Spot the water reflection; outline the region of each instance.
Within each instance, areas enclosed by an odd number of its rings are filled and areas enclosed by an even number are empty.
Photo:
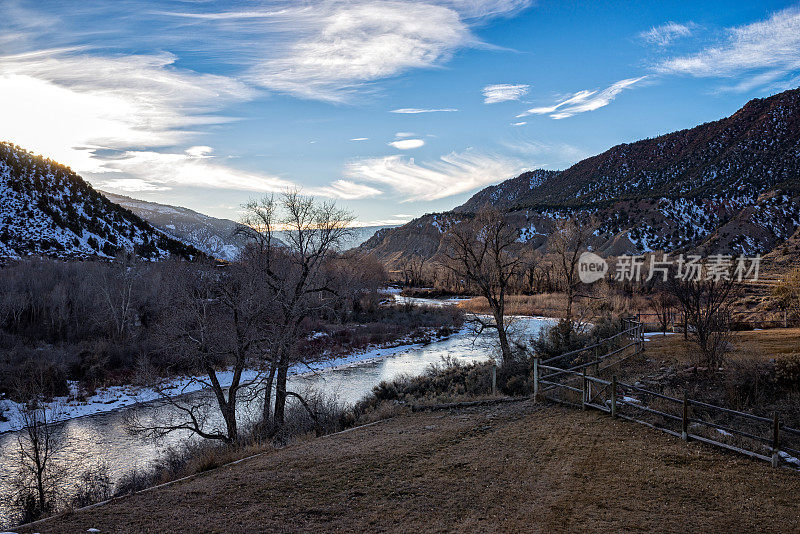
[[[133,436],[126,431],[126,413],[135,410],[137,416],[146,419],[172,407],[161,403],[152,403],[120,411],[77,418],[61,424],[64,433],[65,445],[58,458],[61,463],[76,467],[73,476],[78,477],[84,470],[105,464],[114,482],[131,469],[145,468],[169,446],[178,444],[191,437],[187,431],[175,432],[156,443]],[[493,356],[493,338],[490,331],[476,338],[466,332],[461,332],[448,339],[396,353],[379,360],[292,377],[289,384],[291,390],[301,391],[310,387],[328,394],[335,394],[342,403],[353,403],[360,399],[382,380],[390,380],[401,375],[418,375],[434,364],[440,364],[444,357],[464,362],[486,360]],[[16,466],[18,433],[0,434],[0,495],[6,491]],[[522,340],[536,335],[545,324],[553,324],[551,320],[539,318],[518,318],[515,329]],[[261,400],[256,400],[241,408],[242,423],[253,419],[261,413]],[[5,522],[0,509],[0,525]],[[209,395],[203,391],[193,395]]]

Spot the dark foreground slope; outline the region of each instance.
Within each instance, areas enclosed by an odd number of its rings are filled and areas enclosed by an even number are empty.
[[[402,416],[365,428],[299,443],[165,487],[45,522],[18,532],[73,533],[95,528],[102,532],[386,532],[630,532],[795,532],[799,529],[796,498],[800,487],[800,475],[682,441],[650,429],[588,412],[538,405],[528,401],[496,406]]]

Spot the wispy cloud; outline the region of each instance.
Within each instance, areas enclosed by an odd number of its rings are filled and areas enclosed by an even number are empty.
[[[274,0],[264,8],[217,12],[205,10],[201,3],[194,12],[160,12],[160,15],[186,20],[188,24],[202,25],[206,31],[233,35],[238,49],[249,49],[247,80],[271,90],[305,98],[339,102],[350,100],[358,92],[371,89],[371,83],[414,69],[436,67],[448,61],[457,49],[484,45],[472,32],[471,27],[489,18],[516,13],[530,4],[530,0],[431,0],[424,2],[404,0],[323,0],[310,4]]]
[[[550,106],[532,108],[516,117],[522,117],[534,114],[546,114],[555,119],[561,119],[573,116],[580,113],[596,110],[609,104],[624,90],[643,80],[646,76],[635,78],[623,79],[602,90],[582,90],[565,99]]]
[[[258,192],[275,192],[298,186],[294,182],[266,173],[246,172],[226,165],[223,158],[215,157],[211,146],[188,144],[204,128],[234,120],[218,113],[222,107],[255,97],[254,90],[234,79],[182,70],[174,67],[175,57],[170,54],[139,55],[110,58],[86,54],[82,49],[62,49],[0,57],[0,96],[16,105],[6,107],[3,113],[3,135],[22,146],[67,164],[107,189],[128,192],[164,191],[179,186],[188,186]],[[376,189],[338,181],[315,192],[322,196],[351,199],[380,194]],[[168,148],[185,144],[185,149]],[[69,125],[61,129],[53,124]]]
[[[220,163],[211,153],[210,147],[196,146],[182,152],[129,151],[115,157],[106,163],[105,172],[116,172],[120,176],[100,182],[102,188],[110,190],[130,192],[143,192],[162,191],[181,186],[230,189],[259,193],[275,193],[299,187],[299,183],[264,173],[247,172],[232,168]],[[379,189],[363,184],[358,184],[349,180],[339,179],[326,186],[302,188],[304,193],[322,197],[349,200],[369,198],[384,194]]]
[[[659,26],[655,26],[646,31],[640,33],[639,37],[648,43],[660,46],[667,46],[675,40],[679,38],[691,36],[697,26],[694,22],[682,23],[678,23],[670,21]]]
[[[404,197],[404,201],[427,200],[435,200],[470,191],[494,183],[502,181],[519,173],[524,167],[520,161],[502,156],[468,151],[460,153],[450,153],[430,163],[417,163],[414,159],[400,156],[390,156],[357,160],[347,164],[344,173],[349,179],[387,185]]]
[[[141,192],[145,192],[166,191],[171,189],[171,187],[157,184],[142,179],[134,178],[120,178],[118,179],[108,180],[102,183],[102,188],[132,193]]]
[[[246,172],[231,167],[209,147],[198,145],[198,137],[236,118],[226,114],[234,104],[256,99],[268,90],[300,97],[340,102],[357,93],[376,89],[375,82],[416,69],[442,66],[460,48],[485,45],[472,34],[472,28],[490,18],[512,14],[530,5],[528,0],[347,0],[321,0],[312,4],[284,0],[237,4],[233,11],[219,11],[220,4],[203,2],[168,4],[152,0],[129,3],[91,3],[78,10],[56,4],[47,9],[30,2],[4,1],[0,27],[0,96],[16,105],[3,108],[2,135],[26,147],[63,162],[97,182],[122,191],[152,191],[185,185],[253,191],[272,191],[296,184],[273,174]],[[364,198],[381,194],[379,190],[343,179],[317,189],[318,194],[340,198]],[[186,65],[202,65],[204,60],[214,62],[215,75],[189,70]],[[194,50],[192,61],[160,50]],[[402,113],[421,113],[444,110],[397,110]],[[177,12],[164,7],[177,5],[192,12]]]
[[[402,139],[387,143],[397,149],[402,150],[406,150],[419,148],[425,145],[424,140],[420,139]]]
[[[170,54],[134,55],[110,58],[88,54],[79,49],[63,49],[4,56],[0,56],[0,94],[5,102],[15,102],[14,106],[6,106],[3,113],[3,135],[21,145],[68,164],[82,172],[102,172],[105,167],[103,158],[97,156],[97,149],[125,150],[129,147],[151,147],[170,146],[188,141],[199,129],[233,120],[217,113],[226,105],[252,98],[255,91],[240,82],[228,77],[198,73],[174,68],[176,57]],[[60,128],[52,127],[55,123],[69,126]]]
[[[459,110],[455,108],[400,108],[389,111],[392,113],[401,114],[420,114],[425,113],[448,112],[456,112]]]
[[[139,150],[127,151],[105,162],[104,167],[105,172],[117,172],[122,178],[113,178],[101,183],[102,188],[111,189],[150,191],[165,187],[184,186],[231,189],[263,193],[278,192],[297,186],[294,182],[263,173],[247,172],[231,168],[220,163],[206,151],[199,154],[191,149],[184,152],[162,152]]]
[[[447,60],[457,48],[477,42],[456,11],[441,6],[403,2],[359,3],[330,2],[315,6],[313,10],[302,8],[291,14],[293,24],[300,27],[300,38],[288,45],[284,51],[253,66],[248,76],[252,81],[266,88],[308,98],[336,101],[346,100],[354,90],[365,83],[393,76],[414,68],[429,68]],[[279,18],[286,20],[287,15],[282,14]]]
[[[355,183],[349,180],[340,179],[333,182],[328,186],[317,188],[312,188],[306,191],[309,194],[326,197],[348,200],[352,200],[376,197],[382,195],[382,191],[364,184]]]
[[[668,59],[656,65],[656,71],[668,74],[685,74],[697,77],[715,77],[726,78],[734,76],[747,77],[732,89],[749,90],[755,87],[767,85],[787,76],[794,77],[800,69],[800,7],[792,7],[774,13],[765,20],[728,29],[722,41],[697,53]]]
[[[518,100],[529,91],[530,86],[525,84],[494,84],[483,87],[484,103],[489,104],[509,101]]]
[[[369,140],[369,138],[365,137],[360,137],[356,138],[351,138],[350,141],[358,142],[363,141]]]

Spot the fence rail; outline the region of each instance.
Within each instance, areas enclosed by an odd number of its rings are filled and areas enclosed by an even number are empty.
[[[644,324],[636,319],[628,319],[621,332],[587,347],[543,360],[534,358],[534,396],[586,409],[595,409],[617,417],[643,424],[688,441],[694,440],[769,462],[775,467],[791,465],[800,470],[800,430],[785,426],[776,412],[771,418],[743,412],[686,397],[679,398],[631,384],[620,382],[615,375],[608,379],[597,376],[603,371],[620,364],[629,358],[644,353]],[[588,351],[595,351],[590,361],[573,363]],[[626,343],[618,348],[609,342],[626,335]],[[572,357],[560,367],[552,364]],[[607,351],[601,355],[598,350],[605,346]],[[599,367],[602,362],[608,363],[605,367]]]

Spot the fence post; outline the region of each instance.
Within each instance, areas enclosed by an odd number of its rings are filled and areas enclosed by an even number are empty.
[[[686,392],[684,392],[683,402],[682,421],[682,429],[681,436],[684,441],[688,441],[689,412],[689,405],[688,398]]]
[[[586,405],[588,400],[587,394],[588,382],[587,378],[586,367],[583,367],[583,373],[582,402],[582,409],[584,410],[588,409]]]
[[[599,360],[600,356],[599,351],[600,353],[599,346],[599,341],[598,344],[595,348],[594,351],[594,359],[596,363],[594,364],[593,369],[593,375],[598,377],[599,373]]]
[[[617,376],[613,374],[612,378],[611,391],[611,414],[613,418],[617,418]]]
[[[772,467],[776,469],[779,465],[780,434],[780,429],[779,416],[778,412],[775,411],[773,421],[773,432],[772,455]]]
[[[644,334],[643,323],[639,322],[637,326],[637,335],[638,349],[638,353],[641,354],[644,350]]]
[[[534,355],[533,364],[533,373],[534,383],[533,387],[534,395],[534,399],[538,401],[539,389],[539,357]]]
[[[493,362],[492,369],[492,395],[496,397],[497,391],[497,366],[496,362]]]

